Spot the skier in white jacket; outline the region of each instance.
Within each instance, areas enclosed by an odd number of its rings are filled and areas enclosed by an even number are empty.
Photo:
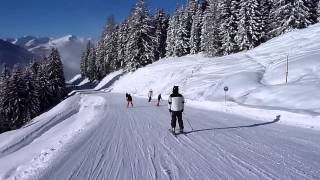
[[[177,118],[178,120],[180,131],[182,134],[184,127],[182,117],[182,113],[184,110],[184,97],[180,94],[179,93],[179,88],[178,86],[174,86],[173,89],[173,93],[169,96],[168,103],[169,112],[171,113],[171,118],[172,118],[171,122],[172,132],[175,132],[176,122]]]

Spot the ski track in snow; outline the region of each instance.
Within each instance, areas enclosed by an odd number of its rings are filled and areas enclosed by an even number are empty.
[[[168,180],[181,179],[185,180],[220,179],[320,179],[320,155],[319,131],[282,125],[277,122],[266,124],[242,117],[213,111],[194,109],[187,106],[184,116],[184,120],[186,135],[181,134],[175,137],[167,131],[170,126],[170,117],[165,102],[158,108],[155,101],[148,103],[146,99],[134,98],[134,108],[126,108],[124,95],[107,93],[89,93],[85,96],[97,96],[105,98],[104,109],[100,109],[101,113],[98,120],[99,124],[66,145],[44,169],[40,169],[29,179],[64,179],[74,180],[88,179],[96,180],[101,179],[152,180]],[[186,119],[192,124],[194,131],[192,131]],[[80,94],[75,96],[84,96]]]

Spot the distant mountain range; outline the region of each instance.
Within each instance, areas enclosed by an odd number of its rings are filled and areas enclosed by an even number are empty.
[[[11,67],[13,67],[13,65],[18,63],[21,64],[26,64],[30,62],[36,55],[35,55],[24,48],[13,44],[11,43],[0,39],[0,64],[6,63]]]
[[[26,36],[19,38],[8,38],[1,42],[6,41],[12,44],[12,48],[14,47],[18,47],[25,50],[28,55],[21,55],[14,49],[11,50],[7,49],[3,49],[0,45],[0,55],[2,51],[8,57],[0,58],[0,62],[5,62],[9,64],[19,63],[23,64],[30,61],[33,57],[40,57],[47,56],[51,48],[54,47],[58,48],[61,55],[64,66],[65,75],[67,79],[71,79],[74,75],[79,73],[80,67],[80,63],[81,53],[90,39],[88,38],[79,38],[73,35],[68,35],[63,37],[57,38],[42,37]],[[18,56],[19,58],[15,57],[13,58],[12,56]],[[11,54],[10,58],[9,54]],[[22,58],[27,57],[29,58]]]

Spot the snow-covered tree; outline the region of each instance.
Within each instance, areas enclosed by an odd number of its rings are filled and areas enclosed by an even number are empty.
[[[320,0],[317,5],[317,21],[320,22]]]
[[[7,91],[10,75],[9,69],[7,65],[7,64],[4,63],[2,67],[2,71],[0,79],[0,133],[5,131],[9,130],[9,122],[7,118],[6,117],[4,110],[4,100],[7,95]]]
[[[155,31],[156,40],[155,55],[155,59],[157,60],[161,58],[164,58],[166,54],[166,43],[167,37],[168,21],[168,17],[165,12],[164,9],[158,9],[154,17]]]
[[[155,45],[156,45],[154,32],[155,30],[152,22],[153,22],[150,16],[144,0],[138,0],[138,1],[131,14],[129,18],[129,34],[128,32],[129,37],[127,45],[127,53],[128,51],[127,58],[128,62],[126,64],[126,69],[130,71],[136,70],[138,68],[146,65],[151,63],[155,61],[154,53]]]
[[[272,33],[276,36],[285,33],[294,29],[299,29],[304,28],[313,23],[312,22],[309,18],[310,18],[310,10],[306,4],[304,0],[280,0],[274,2],[275,4],[274,8],[272,9],[273,29]]]
[[[48,59],[46,58],[44,58],[41,62],[39,66],[38,73],[38,88],[39,88],[38,92],[40,104],[40,112],[44,112],[49,108],[52,106],[51,99],[51,98],[53,95],[50,88],[50,83],[48,75],[50,75],[47,73]]]
[[[263,11],[260,0],[241,0],[241,5],[240,3],[241,8],[239,14],[239,19],[238,28],[237,26],[238,31],[235,40],[236,38],[237,44],[238,46],[240,51],[245,50],[247,50],[255,47],[259,45],[262,41],[262,40],[264,33],[263,29],[265,28],[264,21],[263,17],[261,13]]]
[[[227,55],[233,53],[238,52],[238,47],[235,38],[237,30],[239,19],[238,19],[240,3],[239,0],[221,0],[219,5],[220,11],[220,20],[221,24],[220,27],[220,31],[222,39],[222,51],[224,55]]]
[[[3,100],[3,109],[5,116],[5,117],[9,123],[9,128],[12,129],[16,129],[21,127],[26,121],[25,117],[27,113],[26,108],[26,84],[23,78],[22,71],[22,70],[19,66],[15,65],[13,69],[13,73],[8,83],[8,87],[5,90],[6,95]]]
[[[175,45],[175,40],[177,36],[177,27],[179,22],[178,13],[178,8],[172,16],[171,16],[169,20],[169,23],[167,31],[166,49],[166,57],[174,56],[175,49],[176,43]]]
[[[39,114],[40,110],[39,88],[39,83],[37,75],[35,75],[33,70],[31,66],[26,69],[23,75],[23,78],[25,82],[26,91],[25,102],[26,111],[25,120],[28,121],[35,117]]]
[[[96,51],[94,47],[92,48],[91,48],[89,52],[88,59],[87,76],[91,82],[97,79],[97,75],[96,58]]]
[[[117,45],[118,43],[117,50],[117,59],[115,64],[115,68],[118,69],[122,68],[126,66],[127,53],[127,44],[129,37],[128,32],[129,34],[129,28],[128,21],[126,20],[119,25],[119,27],[117,35]]]
[[[48,81],[49,85],[48,86],[52,94],[52,96],[51,100],[52,104],[56,104],[63,100],[66,95],[67,90],[66,89],[65,85],[65,81],[63,69],[63,65],[61,60],[61,56],[56,48],[52,48],[49,56],[48,57],[48,63],[46,67],[46,70],[48,74]]]
[[[91,42],[90,40],[87,44],[85,51],[82,53],[80,66],[80,70],[82,77],[87,77],[89,63],[88,62],[88,57],[92,48],[94,47],[92,43]]]
[[[104,76],[109,73],[113,70],[118,69],[116,68],[117,56],[118,56],[117,49],[117,45],[118,37],[117,32],[118,28],[116,24],[113,16],[109,16],[107,20],[106,26],[103,34],[104,36],[102,39],[104,50],[104,66],[103,68],[105,72],[103,72]],[[99,68],[99,65],[96,66]]]
[[[202,29],[201,36],[201,50],[205,52],[207,54],[211,56],[215,56],[220,55],[221,39],[219,25],[219,19],[218,4],[216,0],[208,0],[206,8],[204,12]]]
[[[180,7],[177,11],[177,22],[176,31],[174,39],[174,44],[175,46],[174,51],[174,55],[180,57],[186,55],[190,53],[190,33],[188,27],[189,17],[186,15],[189,13],[183,12],[185,11],[181,8]]]
[[[190,48],[191,48],[190,52],[191,54],[195,54],[201,51],[201,37],[202,23],[203,17],[202,4],[198,4],[198,7],[196,12],[194,16],[193,14],[192,21],[192,23],[190,39]]]

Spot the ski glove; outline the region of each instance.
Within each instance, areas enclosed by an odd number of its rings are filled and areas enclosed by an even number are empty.
[[[170,114],[172,111],[170,108],[169,110]]]

